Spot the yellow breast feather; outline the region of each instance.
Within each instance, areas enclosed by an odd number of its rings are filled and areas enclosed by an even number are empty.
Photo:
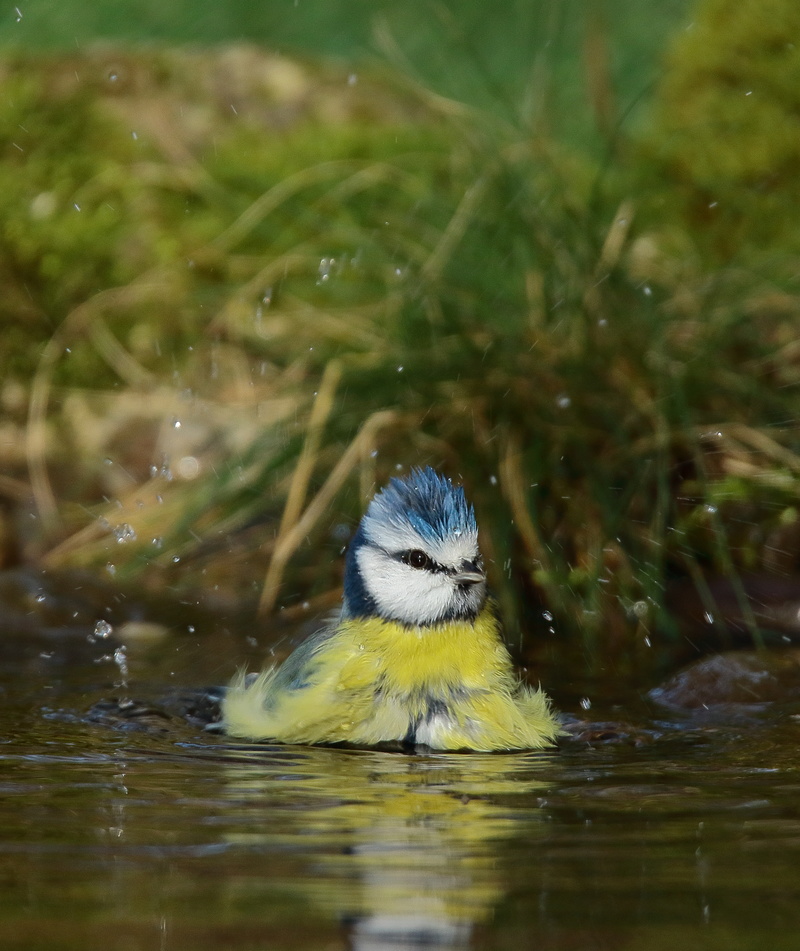
[[[544,693],[518,682],[491,607],[487,604],[474,621],[456,620],[424,626],[413,626],[375,618],[342,620],[332,631],[318,635],[297,651],[290,670],[271,669],[250,682],[242,675],[232,684],[223,703],[224,726],[229,735],[305,744],[345,743],[368,746],[390,742],[448,750],[494,751],[543,748],[552,745],[561,731]]]

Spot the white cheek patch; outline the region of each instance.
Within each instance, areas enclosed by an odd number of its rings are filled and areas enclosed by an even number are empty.
[[[366,590],[375,603],[380,616],[411,624],[429,624],[446,617],[452,610],[452,602],[457,589],[447,574],[413,569],[380,550],[365,545],[357,553],[359,570]]]
[[[368,594],[372,598],[381,617],[413,625],[429,625],[446,618],[472,616],[477,614],[485,598],[485,584],[481,583],[462,588],[446,572],[434,572],[410,567],[380,549],[363,546],[357,553],[359,571]]]

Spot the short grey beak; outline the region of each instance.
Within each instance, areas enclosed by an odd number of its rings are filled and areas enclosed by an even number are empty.
[[[485,581],[485,574],[476,563],[467,561],[462,564],[461,568],[454,573],[453,578],[456,584],[467,586],[480,583]]]

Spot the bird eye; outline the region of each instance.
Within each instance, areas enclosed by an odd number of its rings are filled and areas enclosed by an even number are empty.
[[[420,550],[412,550],[407,552],[402,556],[402,560],[411,567],[417,569],[424,569],[430,564],[430,560],[426,553]]]

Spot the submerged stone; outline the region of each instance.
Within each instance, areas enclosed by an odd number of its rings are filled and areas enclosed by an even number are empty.
[[[649,692],[649,698],[661,705],[674,709],[698,710],[723,705],[761,705],[800,697],[800,650],[792,649],[781,651],[731,651],[700,659],[679,672],[663,684]]]

